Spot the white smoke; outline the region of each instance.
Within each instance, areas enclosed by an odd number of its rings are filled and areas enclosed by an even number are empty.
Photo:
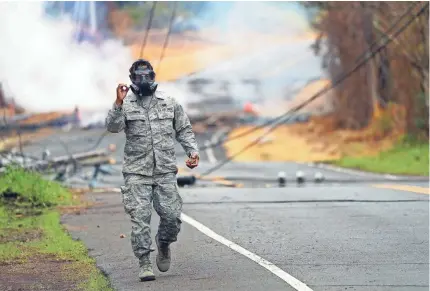
[[[16,103],[31,111],[38,112],[44,112],[58,110],[71,110],[77,105],[83,109],[94,110],[103,110],[109,108],[115,99],[115,91],[117,82],[128,82],[128,69],[132,61],[131,51],[119,42],[110,40],[97,47],[87,43],[80,44],[73,42],[74,24],[68,19],[50,19],[43,15],[43,2],[1,2],[0,7],[0,81],[3,85],[7,97],[13,97]]]
[[[220,57],[216,63],[206,64],[217,57],[211,58],[197,57],[196,61],[204,68],[195,74],[182,78],[181,84],[185,90],[191,88],[187,82],[194,79],[206,79],[212,82],[212,86],[204,86],[204,93],[188,94],[188,97],[193,97],[193,103],[209,99],[216,99],[223,96],[231,97],[238,107],[248,102],[261,103],[271,99],[276,101],[294,98],[294,91],[304,85],[310,80],[319,77],[322,73],[320,57],[315,56],[311,48],[314,41],[311,36],[312,31],[304,9],[297,3],[292,2],[250,1],[241,1],[231,2],[215,1],[210,3],[205,12],[199,16],[202,38],[210,40],[219,45],[231,52],[227,57]],[[228,83],[229,87],[222,84]],[[243,82],[247,80],[253,82]]]
[[[209,25],[215,28],[215,33],[212,37],[205,35],[205,38],[212,38],[212,40],[218,41],[228,45],[239,46],[246,44],[246,46],[264,44],[263,35],[286,39],[293,37],[300,36],[310,31],[310,27],[308,22],[299,8],[298,4],[285,6],[280,6],[277,2],[250,1],[238,2],[232,2],[230,8],[226,10],[222,2],[212,2],[202,18],[209,18],[214,20]]]

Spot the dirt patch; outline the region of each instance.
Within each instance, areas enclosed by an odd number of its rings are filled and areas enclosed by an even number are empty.
[[[59,118],[63,116],[64,116],[64,114],[60,112],[49,112],[45,113],[36,113],[28,118],[20,122],[17,123],[23,125],[37,124],[39,123],[51,121]]]
[[[0,232],[0,243],[5,243],[17,241],[18,242],[27,242],[41,238],[43,231],[40,229],[35,228],[37,229],[3,229],[1,234]]]
[[[234,161],[297,161],[304,162],[324,160],[336,159],[338,153],[336,148],[326,145],[319,141],[314,142],[310,142],[306,135],[296,133],[294,129],[297,125],[285,125],[278,128],[268,134],[254,146],[250,148],[246,151],[235,157]],[[234,155],[242,150],[244,146],[256,141],[261,135],[265,134],[267,129],[260,129],[248,135],[232,140],[224,145],[228,156]],[[230,131],[229,138],[239,135],[243,132],[248,131],[250,127],[243,127]]]
[[[87,189],[78,189],[70,188],[69,190],[72,194],[72,199],[75,203],[73,205],[61,206],[57,206],[56,209],[59,210],[62,215],[67,214],[72,214],[79,215],[83,212],[85,212],[88,208],[92,207],[97,203],[87,200],[84,195],[86,193],[90,191]]]
[[[377,118],[370,123],[368,127],[360,130],[337,130],[335,120],[333,116],[313,116],[309,122],[305,123],[280,126],[268,134],[256,145],[233,159],[236,161],[295,161],[304,162],[327,161],[337,160],[345,156],[357,157],[364,156],[372,156],[376,155],[380,152],[390,149],[393,145],[403,134],[403,130],[397,128],[395,124],[389,132],[384,131],[383,120]],[[224,146],[228,155],[231,156],[242,150],[244,146],[254,141],[262,135],[265,134],[267,129],[259,129],[252,133],[228,142]],[[229,138],[239,135],[244,132],[249,130],[250,126],[233,129],[229,134]],[[389,117],[392,115],[384,115]]]
[[[48,136],[52,134],[54,129],[50,128],[44,128],[31,133],[25,133],[21,134],[21,141],[22,145],[26,145],[37,140]],[[12,132],[7,136],[3,137],[0,141],[0,150],[5,150],[3,151],[9,150],[15,147],[18,147],[20,138],[16,132]]]
[[[76,290],[78,286],[82,281],[83,277],[81,274],[69,270],[73,267],[73,262],[58,259],[50,255],[35,255],[23,263],[19,262],[6,265],[0,265],[0,290],[9,291],[40,290],[49,290],[56,291],[60,290],[65,291],[72,290]],[[69,275],[73,273],[73,277]]]
[[[70,232],[71,231],[84,231],[88,230],[88,227],[86,226],[76,226],[67,224],[63,224],[63,225],[66,229],[66,230]]]
[[[63,216],[65,214],[70,214],[79,215],[84,212],[88,208],[79,206],[78,207],[72,206],[68,206],[64,207],[57,207],[57,208]]]

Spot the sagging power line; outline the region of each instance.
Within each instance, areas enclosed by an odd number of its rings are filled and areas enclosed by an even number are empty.
[[[291,113],[289,111],[285,113],[267,121],[257,126],[252,127],[249,129],[239,134],[233,136],[229,138],[222,139],[215,143],[211,143],[203,147],[199,150],[204,150],[210,148],[215,148],[223,145],[226,143],[248,135],[260,129],[274,124],[283,119],[287,115]],[[397,19],[393,23],[387,30],[382,37],[376,40],[370,45],[368,49],[363,52],[355,61],[357,63],[363,60],[380,41],[384,39],[384,37],[390,37],[391,32],[404,18],[408,16],[419,3],[415,2],[408,8],[408,10],[404,13]],[[319,96],[325,93],[331,89],[329,85],[322,89],[322,90],[315,94]],[[313,99],[306,103],[308,104],[313,101],[315,99]]]
[[[171,17],[169,21],[169,25],[168,30],[162,50],[159,61],[157,65],[156,73],[159,74],[160,72],[161,63],[164,57],[166,48],[167,48],[169,40],[171,33],[173,23],[176,16],[177,6],[177,2],[174,2],[174,4]]]
[[[259,125],[253,127],[241,133],[229,138],[222,139],[215,143],[211,143],[206,146],[201,147],[200,150],[204,150],[210,148],[215,148],[223,145],[228,142],[248,135],[258,130],[271,125],[275,124],[283,119],[293,111],[290,110],[285,113]],[[397,19],[387,30],[383,37],[372,43],[366,51],[357,58],[356,62],[358,62],[367,56],[373,47],[383,39],[387,37],[393,29],[419,4],[415,3],[410,6],[408,10]],[[327,86],[318,92],[308,100],[304,102],[303,106],[295,111],[299,110],[313,101],[318,97],[332,89],[332,86]],[[106,133],[102,134],[96,144],[91,149],[96,148],[101,142],[108,132],[104,132]]]
[[[155,12],[157,2],[155,1],[154,1],[151,7],[150,13],[149,14],[149,18],[145,32],[145,33],[141,46],[140,51],[139,58],[142,58],[145,49],[147,44],[147,42],[152,25],[153,19]],[[105,137],[105,136],[109,134],[109,133],[106,129],[99,137],[95,144],[86,150],[89,150],[87,151],[95,150],[101,143]]]
[[[279,126],[284,118],[292,116],[289,114],[296,112],[304,107],[330,90],[336,87],[353,74],[389,44],[409,26],[418,17],[427,10],[429,5],[427,2],[418,12],[414,13],[410,19],[402,26],[390,36],[384,35],[378,42],[385,39],[382,44],[378,46],[375,50],[369,49],[363,54],[365,57],[355,65],[352,69],[335,79],[331,86],[327,86],[302,103],[286,112],[282,115],[274,119],[273,124],[265,133],[261,135],[255,140],[244,147],[239,151],[203,173],[199,176],[204,178],[231,161],[236,157],[257,144],[265,137]],[[400,16],[398,21],[393,22],[395,23],[386,31],[390,31],[401,22],[402,19],[412,11],[409,8],[405,13]]]
[[[157,1],[154,1],[151,8],[149,18],[146,29],[145,34],[141,47],[140,53],[139,55],[141,59],[143,56],[144,50],[146,46],[147,41],[152,24],[153,18],[155,12],[156,6]]]

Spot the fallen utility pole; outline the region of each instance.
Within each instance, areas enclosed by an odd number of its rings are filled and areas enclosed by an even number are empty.
[[[75,175],[83,168],[94,168],[93,181],[101,174],[107,175],[111,173],[107,171],[100,171],[102,165],[110,165],[115,164],[115,160],[109,156],[108,150],[100,149],[102,150],[96,150],[78,153],[70,155],[61,156],[48,159],[48,154],[46,153],[40,158],[36,158],[31,156],[27,156],[13,151],[0,153],[0,172],[6,172],[9,165],[10,166],[17,166],[29,170],[37,171],[43,175],[55,174],[53,180],[63,182]]]
[[[83,160],[92,158],[97,157],[103,157],[108,155],[108,151],[106,150],[95,150],[91,151],[78,153],[72,155],[68,155],[56,157],[50,160],[54,163],[59,163],[66,162],[70,160]]]

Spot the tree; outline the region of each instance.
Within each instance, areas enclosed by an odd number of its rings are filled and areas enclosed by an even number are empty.
[[[428,133],[428,97],[429,86],[428,63],[429,59],[428,34],[429,13],[427,8],[425,13],[419,17],[400,35],[387,47],[338,87],[335,92],[336,115],[339,127],[348,128],[360,128],[380,114],[380,108],[385,106],[389,103],[395,103],[403,107],[406,112],[404,123],[408,134]],[[393,37],[386,34],[387,30],[397,18],[414,5],[412,13],[423,7],[424,2],[316,2],[302,2],[308,10],[314,30],[320,31],[320,35],[313,47],[316,53],[323,55],[323,65],[328,71],[333,80],[356,64],[357,59],[366,49],[370,49],[373,42],[383,37]],[[408,21],[405,19],[399,26]]]

